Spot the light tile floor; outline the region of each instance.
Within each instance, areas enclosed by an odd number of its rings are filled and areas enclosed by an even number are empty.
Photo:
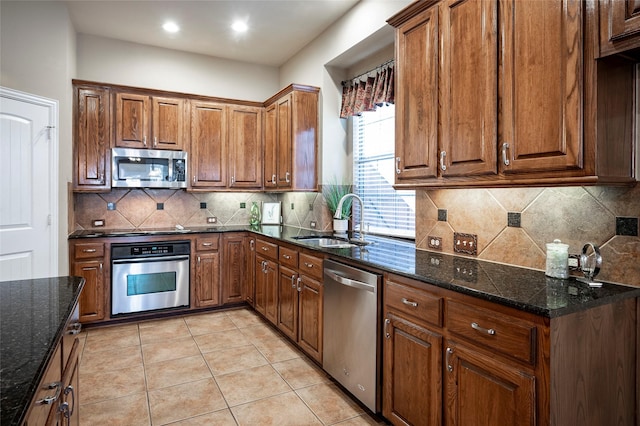
[[[378,423],[330,381],[326,374],[248,308],[108,327],[89,329],[81,334],[84,344],[80,364],[80,422],[82,426],[105,425],[278,425],[373,425]]]

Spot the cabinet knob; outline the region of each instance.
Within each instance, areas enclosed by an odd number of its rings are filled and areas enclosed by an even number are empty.
[[[447,168],[445,163],[446,151],[442,150],[440,154],[440,167],[442,171],[446,171]]]
[[[507,155],[507,151],[509,148],[509,143],[504,142],[502,146],[502,157],[503,163],[505,166],[509,166],[510,164],[510,162]]]
[[[254,246],[255,242],[254,240],[250,240],[250,250],[253,251],[254,251]]]
[[[292,256],[284,254],[283,257],[283,258],[288,260],[292,258],[290,257]]]

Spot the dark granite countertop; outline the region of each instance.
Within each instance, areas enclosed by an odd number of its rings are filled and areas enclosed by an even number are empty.
[[[0,282],[0,424],[7,426],[21,424],[43,374],[64,331],[65,324],[71,315],[85,280],[78,277],[56,277],[37,279]]]
[[[575,278],[564,280],[549,278],[541,271],[416,249],[414,243],[404,240],[367,235],[366,239],[374,243],[364,247],[340,248],[323,248],[311,241],[297,238],[312,235],[332,235],[327,233],[293,227],[276,225],[251,227],[239,226],[200,227],[176,231],[175,229],[122,231],[75,231],[69,238],[117,237],[139,235],[166,235],[196,233],[216,233],[246,231],[268,236],[293,244],[327,253],[336,260],[342,259],[356,262],[366,268],[367,266],[405,276],[429,284],[466,294],[545,317],[553,318],[630,297],[640,297],[640,288],[603,282],[602,288],[592,288]]]

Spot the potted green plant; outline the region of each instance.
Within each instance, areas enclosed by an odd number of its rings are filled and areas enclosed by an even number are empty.
[[[351,214],[352,198],[349,198],[344,202],[340,211],[339,218],[336,218],[336,210],[340,200],[341,200],[344,195],[351,193],[351,185],[337,183],[334,179],[332,182],[322,186],[322,193],[328,208],[333,218],[333,228],[335,232],[347,232],[348,228],[348,220]]]

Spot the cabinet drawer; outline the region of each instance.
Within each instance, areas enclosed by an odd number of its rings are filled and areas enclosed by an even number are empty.
[[[219,236],[213,237],[200,237],[196,238],[196,251],[200,252],[201,251],[217,251],[219,246]]]
[[[284,247],[279,247],[279,264],[281,265],[290,267],[296,269],[298,268],[298,252],[294,250]]]
[[[442,326],[442,307],[443,305],[442,298],[424,291],[389,281],[385,283],[384,303],[388,307],[410,315],[416,318],[439,327]]]
[[[91,258],[104,257],[104,243],[80,243],[75,245],[75,254],[74,252],[75,259],[82,259]]]
[[[264,241],[265,240],[256,239],[256,253],[276,261],[278,260],[278,246],[275,244]]]
[[[536,326],[511,316],[453,301],[447,301],[446,323],[448,330],[452,333],[514,358],[531,364],[535,364],[535,348]]]
[[[323,262],[321,258],[316,257],[301,253],[299,256],[299,269],[300,273],[312,277],[322,280],[323,276]]]

